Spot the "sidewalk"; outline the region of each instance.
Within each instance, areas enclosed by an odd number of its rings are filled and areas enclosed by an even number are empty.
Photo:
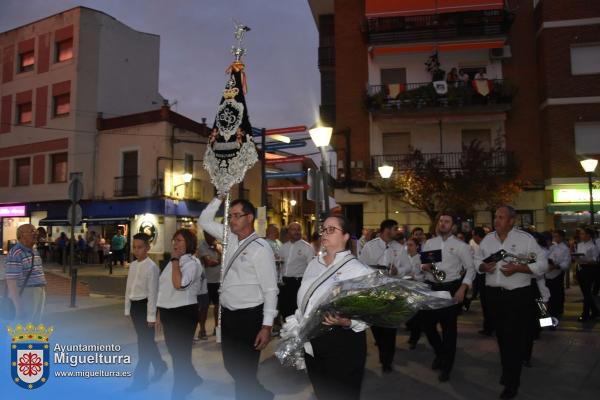
[[[403,398],[432,399],[497,399],[502,387],[498,383],[500,372],[499,356],[495,339],[478,336],[477,312],[473,310],[461,318],[455,367],[448,383],[439,383],[435,372],[429,369],[434,355],[423,337],[415,350],[407,350],[407,332],[399,330],[393,373],[382,376],[372,335],[368,333],[368,355],[361,399],[380,400]],[[541,339],[536,341],[531,368],[524,368],[518,399],[600,399],[600,335],[595,331],[581,329],[576,331],[564,329],[553,332],[543,332]],[[53,296],[49,298],[47,320],[55,326],[56,332],[52,339],[52,343],[112,343],[121,345],[124,353],[136,356],[137,350],[133,328],[129,319],[123,317],[122,300],[116,298],[92,297],[78,300],[78,308],[68,308],[68,297]],[[223,366],[220,347],[212,336],[193,345],[193,364],[205,381],[189,398],[233,399],[232,381]],[[279,339],[274,339],[262,355],[259,376],[262,383],[276,395],[276,399],[297,400],[313,399],[312,390],[305,372],[282,367],[273,354]],[[109,390],[113,399],[137,398],[142,399],[169,398],[173,374],[169,372],[146,391],[135,396],[122,392],[130,382],[127,378],[107,387],[103,380],[90,381],[99,390]],[[163,341],[159,335],[159,346],[164,358],[170,365],[171,361]],[[209,321],[207,329],[212,332],[212,325]],[[69,383],[64,381],[65,389]]]

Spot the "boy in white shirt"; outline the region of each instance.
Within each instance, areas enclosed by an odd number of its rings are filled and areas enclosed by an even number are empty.
[[[133,236],[132,250],[136,260],[130,264],[125,293],[125,316],[131,316],[138,340],[138,362],[133,375],[133,382],[127,391],[140,391],[149,385],[148,372],[151,363],[154,369],[154,374],[152,381],[158,380],[167,371],[167,366],[161,356],[154,339],[154,329],[156,321],[156,309],[158,289],[158,282],[160,271],[156,264],[148,257],[149,245],[149,236],[143,233],[139,233]]]

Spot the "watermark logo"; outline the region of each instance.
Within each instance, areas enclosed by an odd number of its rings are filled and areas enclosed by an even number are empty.
[[[9,325],[8,332],[11,337],[11,374],[13,382],[22,388],[31,390],[38,388],[48,381],[50,369],[49,343],[48,339],[54,330],[52,326],[47,328],[42,324],[34,326],[31,322],[24,327],[20,324],[17,324],[14,329]]]

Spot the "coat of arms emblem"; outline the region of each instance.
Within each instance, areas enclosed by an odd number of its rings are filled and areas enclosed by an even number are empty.
[[[46,383],[49,377],[50,365],[49,345],[48,338],[54,332],[52,327],[47,328],[42,324],[34,326],[31,322],[24,327],[18,323],[13,330],[9,325],[8,332],[11,337],[11,374],[13,382],[25,389],[31,390],[39,387]]]

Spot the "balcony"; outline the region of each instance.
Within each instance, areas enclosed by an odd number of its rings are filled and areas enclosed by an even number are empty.
[[[498,37],[505,36],[510,28],[513,19],[512,14],[502,10],[489,10],[483,11],[415,16],[371,18],[366,21],[363,28],[368,45],[386,45],[391,44],[468,39]]]
[[[369,87],[365,100],[365,105],[368,111],[384,113],[409,113],[422,110],[443,112],[445,109],[452,112],[462,112],[473,111],[478,108],[484,111],[507,111],[517,90],[509,83],[498,79],[496,80],[483,80],[464,82],[447,82],[447,92],[443,94],[435,89],[432,82],[386,85],[374,85]],[[482,92],[487,94],[482,96]]]
[[[390,165],[394,167],[394,172],[402,171],[412,169],[416,167],[415,157],[411,154],[396,154],[394,155],[376,155],[371,157],[371,168],[376,174],[378,166],[386,165]],[[466,161],[467,153],[463,152],[449,152],[447,153],[421,153],[423,161],[437,160],[440,169],[451,171],[463,170]],[[481,168],[494,171],[500,173],[505,171],[514,165],[514,153],[507,151],[496,151],[481,164]]]
[[[138,196],[138,183],[139,175],[137,176],[123,176],[114,178],[114,197],[123,197]]]
[[[335,47],[331,46],[320,46],[318,50],[318,67],[335,67]]]

